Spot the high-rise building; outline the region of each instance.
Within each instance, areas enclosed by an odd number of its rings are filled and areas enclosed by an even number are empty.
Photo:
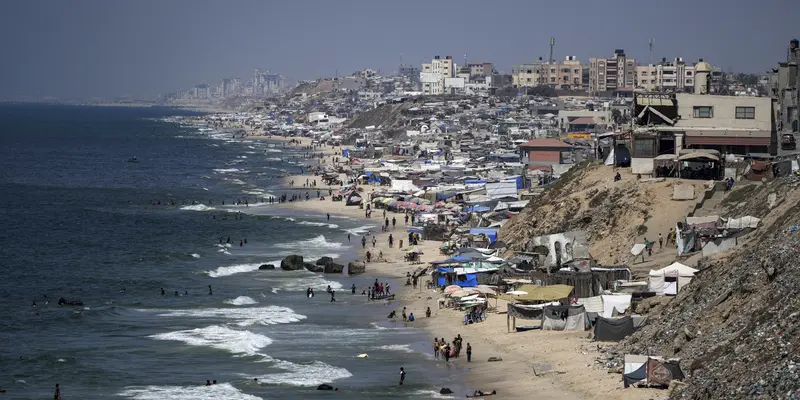
[[[616,49],[612,57],[608,58],[590,58],[589,89],[592,93],[624,91],[633,91],[636,81],[636,59],[627,57],[623,49]]]
[[[269,96],[277,94],[284,88],[284,78],[279,74],[272,74],[268,71],[262,71],[259,69],[255,69],[253,83],[253,96]]]

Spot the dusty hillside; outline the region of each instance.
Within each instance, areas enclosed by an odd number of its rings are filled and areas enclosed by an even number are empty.
[[[703,182],[673,180],[657,182],[640,181],[634,176],[623,173],[623,180],[616,182],[612,181],[615,173],[612,167],[596,163],[577,165],[559,179],[554,185],[533,201],[517,216],[502,228],[499,235],[509,246],[505,256],[511,256],[516,251],[525,250],[531,237],[575,230],[585,230],[588,237],[590,252],[599,263],[606,265],[617,265],[633,262],[629,251],[633,244],[642,243],[645,238],[653,242],[660,232],[665,237],[670,227],[674,227],[695,206],[695,201],[671,201],[673,186],[678,182],[694,184],[696,197],[703,195]]]
[[[743,245],[726,256],[700,263],[701,272],[657,315],[651,315],[648,324],[625,341],[617,353],[654,354],[680,358],[682,369],[689,375],[687,387],[672,397],[691,399],[730,399],[739,398],[800,399],[800,263],[800,230],[791,231],[800,221],[800,177],[787,177],[769,184],[746,187],[739,193],[733,192],[726,203],[732,214],[762,216],[762,226],[748,236]]]
[[[386,129],[391,128],[396,128],[404,125],[405,119],[401,113],[415,105],[412,103],[401,103],[399,104],[386,104],[360,114],[349,123],[348,128],[364,128],[368,126],[381,126]]]

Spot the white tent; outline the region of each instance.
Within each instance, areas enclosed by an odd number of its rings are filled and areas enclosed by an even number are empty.
[[[695,274],[698,270],[677,262],[659,270],[651,270],[649,273],[649,290],[655,292],[660,295],[676,295],[679,290],[690,282]]]

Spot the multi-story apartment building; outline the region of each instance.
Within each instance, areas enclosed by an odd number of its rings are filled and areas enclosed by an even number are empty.
[[[613,92],[623,90],[630,91],[634,89],[636,82],[636,59],[627,57],[623,49],[617,49],[612,57],[608,58],[590,58],[589,91],[593,93],[608,92]]]
[[[422,86],[422,92],[426,95],[438,95],[445,94],[445,79],[455,77],[455,65],[451,56],[447,56],[443,59],[439,56],[435,56],[431,63],[423,63],[420,74],[420,79]]]
[[[512,66],[512,85],[517,88],[522,87],[533,87],[539,85],[539,68],[540,64],[521,64]]]
[[[671,61],[667,61],[664,57],[661,62],[657,64],[643,65],[636,66],[635,85],[636,89],[643,89],[647,91],[680,92],[692,93],[694,89],[695,70],[695,66],[684,62],[683,58],[676,58]]]
[[[564,61],[556,63],[543,63],[539,65],[539,70],[538,79],[540,85],[546,85],[556,89],[571,90],[580,90],[582,87],[582,75],[583,67],[575,56],[567,56]]]
[[[512,69],[512,85],[515,87],[532,87],[540,85],[550,86],[556,89],[573,90],[578,90],[582,89],[582,79],[584,67],[574,56],[567,56],[564,61],[551,63],[540,61],[530,64],[515,65]]]

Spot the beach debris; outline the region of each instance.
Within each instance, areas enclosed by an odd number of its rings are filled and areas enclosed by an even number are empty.
[[[262,270],[273,270],[276,268],[275,265],[271,264],[263,264],[257,269]]]
[[[504,360],[500,357],[489,357],[487,361],[490,362],[500,362]]]
[[[367,353],[363,353],[356,356],[359,358],[369,358],[369,355]]]

